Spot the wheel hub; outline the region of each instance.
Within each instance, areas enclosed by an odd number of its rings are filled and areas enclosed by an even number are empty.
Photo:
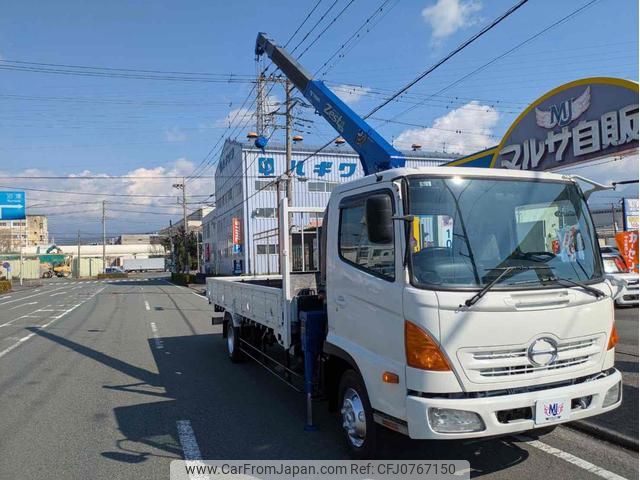
[[[345,392],[343,399],[343,403],[341,411],[342,417],[342,425],[348,436],[350,442],[356,447],[360,447],[364,444],[366,437],[366,415],[362,401],[357,392],[353,388],[348,388]]]

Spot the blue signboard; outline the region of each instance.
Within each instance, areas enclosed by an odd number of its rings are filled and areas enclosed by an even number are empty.
[[[0,220],[20,220],[25,219],[26,211],[25,205],[26,201],[25,192],[17,191],[0,191]]]

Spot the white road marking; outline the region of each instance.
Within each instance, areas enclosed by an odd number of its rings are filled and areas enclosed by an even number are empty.
[[[11,298],[13,296],[9,295],[6,295],[8,296],[4,296],[0,297],[0,298],[4,300],[5,299]]]
[[[36,301],[32,302],[28,302],[24,304],[17,305],[9,309],[10,310],[11,310],[23,307],[23,306],[34,305],[38,303],[39,302]]]
[[[54,296],[67,294],[69,292],[62,291],[64,292],[59,292],[51,294],[50,296],[52,297]]]
[[[164,348],[163,342],[159,336],[159,333],[156,325],[155,322],[150,322],[150,326],[153,334],[155,347],[156,349],[160,350]]]
[[[185,460],[192,461],[197,461],[202,460],[202,456],[193,429],[189,420],[177,420],[177,429],[180,443],[182,447]]]
[[[37,318],[42,319],[43,317],[39,315],[33,315],[39,312],[43,311],[43,309],[37,309],[37,310],[30,312],[27,314],[22,315],[3,324],[0,324],[0,327],[9,326],[15,321],[26,318]],[[46,308],[52,306],[50,305],[46,305],[42,308]]]
[[[43,292],[41,293],[35,294],[19,298],[15,298],[15,299],[0,303],[0,307],[5,305],[8,304],[28,299],[45,293],[47,292]],[[50,292],[58,290],[65,288],[66,287],[59,287],[48,291]]]
[[[190,292],[193,294],[202,299],[207,300],[208,300],[207,297],[200,294],[196,292]]]
[[[597,466],[583,459],[537,440],[532,439],[526,436],[517,435],[518,440],[522,441],[535,448],[561,459],[593,474],[608,480],[625,480],[625,478],[621,476]]]
[[[94,294],[82,301],[74,305],[67,310],[62,314],[58,316],[52,318],[46,323],[37,327],[40,329],[44,329],[60,318],[61,318],[74,310],[96,296],[98,294],[107,287],[103,287],[102,289],[97,290]],[[24,337],[20,338],[12,345],[1,351],[0,352],[0,359],[4,356],[9,353],[23,343],[27,341],[35,336],[37,332],[32,332]]]
[[[145,301],[144,304],[145,304],[145,308],[148,312],[150,310],[150,306],[148,302],[149,301]]]

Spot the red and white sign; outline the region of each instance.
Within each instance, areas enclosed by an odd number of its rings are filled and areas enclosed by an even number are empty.
[[[630,270],[631,270],[638,274],[638,268],[639,254],[638,250],[639,242],[639,236],[638,231],[628,231],[616,234],[615,239],[621,254]]]
[[[241,223],[239,218],[237,217],[233,217],[232,220],[232,244],[235,245],[239,245],[242,243],[241,238]]]

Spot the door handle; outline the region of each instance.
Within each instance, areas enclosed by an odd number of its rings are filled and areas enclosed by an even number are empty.
[[[346,304],[346,300],[344,296],[340,295],[339,294],[336,298],[336,304],[340,305],[338,306],[343,306]]]

